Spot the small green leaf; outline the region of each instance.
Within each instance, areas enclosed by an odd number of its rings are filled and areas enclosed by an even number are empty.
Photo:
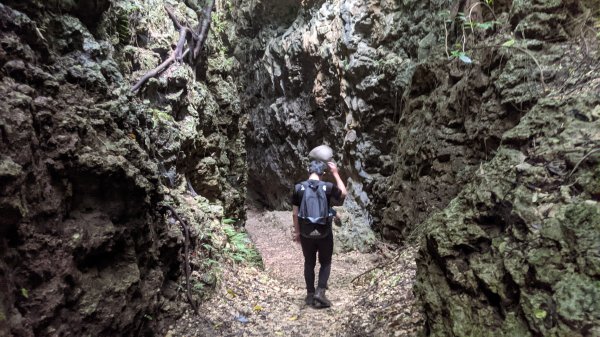
[[[543,319],[547,316],[547,312],[544,310],[540,309],[536,309],[535,311],[534,309],[534,316],[539,319]]]
[[[28,290],[25,288],[21,288],[20,290],[22,295],[24,298],[28,298],[29,297]]]
[[[476,27],[484,30],[487,30],[493,28],[494,23],[490,21],[488,22],[478,23]]]
[[[514,45],[515,44],[515,40],[513,39],[511,39],[502,44],[503,47],[510,47]]]
[[[223,224],[227,224],[227,225],[235,223],[237,220],[238,219],[224,218],[222,221]]]

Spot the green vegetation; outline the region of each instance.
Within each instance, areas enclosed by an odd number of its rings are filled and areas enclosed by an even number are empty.
[[[163,111],[157,109],[152,108],[150,111],[152,117],[153,123],[153,125],[166,124],[170,124],[175,122],[173,116]]]
[[[252,244],[248,236],[245,232],[241,232],[235,229],[231,224],[232,219],[223,219],[223,230],[227,237],[227,243],[224,250],[224,255],[235,263],[240,263],[263,267],[263,263],[260,254]]]
[[[226,27],[226,23],[224,19],[224,14],[219,12],[214,12],[210,15],[212,15],[212,31],[217,34],[223,33]]]

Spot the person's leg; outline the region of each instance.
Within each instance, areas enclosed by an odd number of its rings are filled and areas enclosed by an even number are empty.
[[[331,269],[331,265],[333,250],[333,235],[331,234],[326,237],[319,240],[318,247],[318,256],[320,267],[318,281],[318,288],[327,289],[327,285],[330,274]]]
[[[319,240],[318,250],[320,267],[319,275],[318,286],[315,292],[314,297],[315,303],[324,308],[332,306],[330,302],[325,295],[325,291],[327,288],[327,284],[330,273],[331,268],[331,264],[333,249],[333,236],[331,233],[326,237]]]
[[[302,250],[304,257],[304,275],[307,289],[307,293],[315,293],[315,274],[314,270],[316,265],[316,259],[317,249],[316,240],[308,238],[301,237],[301,244]]]

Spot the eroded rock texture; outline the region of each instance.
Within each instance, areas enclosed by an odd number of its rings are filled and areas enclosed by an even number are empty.
[[[401,115],[403,91],[409,84],[420,48],[418,42],[430,32],[430,28],[439,18],[430,11],[442,8],[442,3],[425,4],[421,1],[372,3],[367,1],[326,1],[305,3],[289,13],[267,11],[275,2],[259,1],[243,8],[236,14],[242,17],[257,17],[261,21],[250,29],[240,31],[244,63],[251,65],[244,74],[245,92],[244,107],[250,118],[248,137],[249,189],[251,197],[273,207],[289,207],[290,186],[306,176],[305,166],[308,153],[312,147],[324,143],[333,146],[344,177],[348,179],[351,197],[347,198],[345,208],[349,215],[341,230],[342,246],[364,248],[363,237],[373,238],[368,225],[381,222],[381,215],[389,193],[384,187],[394,170],[393,147],[397,132],[396,125]],[[413,14],[401,19],[402,12]]]
[[[594,336],[600,334],[600,307],[594,299],[599,297],[598,252],[600,240],[600,199],[598,188],[600,129],[600,76],[591,66],[599,61],[598,40],[591,39],[594,47],[572,46],[573,23],[566,19],[589,11],[573,1],[532,4],[527,2],[514,3],[510,13],[510,26],[523,28],[520,55],[538,60],[545,71],[546,94],[533,100],[527,98],[529,85],[540,87],[541,80],[534,83],[522,80],[527,76],[516,76],[519,68],[540,74],[512,51],[501,70],[491,70],[493,91],[474,90],[470,93],[482,93],[482,109],[493,112],[518,107],[523,116],[515,126],[502,133],[492,133],[486,143],[501,144],[480,166],[471,168],[472,174],[467,180],[459,176],[455,180],[468,182],[448,205],[425,221],[420,230],[424,237],[417,262],[418,266],[416,291],[422,302],[426,316],[426,333],[433,336]],[[467,135],[473,130],[467,125],[493,126],[494,120],[481,120],[474,124],[464,124]],[[476,84],[482,75],[471,76],[469,83]],[[492,63],[502,62],[494,59],[503,53],[488,56]],[[471,95],[468,99],[478,101],[478,95]],[[480,111],[476,118],[488,117]],[[438,165],[439,156],[431,167]],[[477,152],[477,147],[466,150]],[[480,155],[488,154],[480,149]]]
[[[401,3],[390,1],[375,2],[358,1],[326,1],[304,5],[290,23],[259,15],[261,9],[271,3],[266,0],[244,10],[262,19],[260,28],[239,33],[252,38],[243,50],[254,50],[242,62],[254,65],[246,74],[247,89],[244,105],[250,117],[248,157],[250,173],[249,189],[253,198],[273,207],[289,207],[289,186],[305,176],[306,155],[312,147],[325,142],[334,148],[344,176],[348,178],[350,195],[345,206],[352,216],[349,225],[356,233],[366,233],[365,223],[371,224],[389,239],[402,239],[416,225],[447,204],[470,178],[481,161],[487,160],[499,144],[502,133],[517,123],[523,111],[534,103],[539,95],[535,74],[526,54],[500,52],[494,49],[487,50],[475,65],[469,67],[444,60],[444,11],[452,8],[445,2],[405,1]],[[498,9],[507,6],[499,2]]]
[[[582,33],[599,4],[588,1],[494,1],[492,8],[470,1],[332,1],[309,2],[287,14],[280,12],[269,17],[272,1],[258,1],[241,8],[237,16],[258,19],[241,24],[242,50],[252,52],[237,56],[246,64],[244,109],[249,113],[248,153],[250,174],[249,189],[253,198],[273,207],[288,207],[289,186],[304,176],[303,163],[310,148],[324,142],[335,148],[352,193],[347,200],[346,241],[356,247],[362,224],[370,223],[387,238],[398,241],[426,236],[419,258],[419,294],[427,316],[426,333],[440,336],[523,335],[596,335],[598,324],[597,307],[581,295],[597,296],[598,277],[592,268],[598,234],[597,155],[598,105],[598,50],[596,34]],[[478,23],[497,21],[491,28],[465,28],[459,17],[471,14]],[[464,44],[469,57],[458,60]],[[580,247],[573,245],[585,236]]]
[[[418,260],[418,281],[416,289],[423,302],[430,334],[436,336],[473,336],[489,334],[500,336],[594,336],[600,333],[600,307],[595,299],[599,296],[600,277],[598,273],[600,233],[600,212],[598,188],[599,157],[589,157],[573,171],[575,167],[600,139],[600,98],[597,93],[583,92],[581,97],[546,98],[533,108],[516,127],[504,134],[502,147],[491,161],[481,166],[474,178],[446,208],[429,219],[427,232]],[[572,115],[575,111],[584,113],[589,119],[582,120]]]
[[[243,218],[245,174],[243,131],[245,127],[235,86],[227,75],[235,65],[214,51],[222,44],[217,35],[202,55],[204,62],[195,69],[184,63],[174,65],[158,78],[150,80],[137,96],[130,92],[131,85],[169,54],[178,37],[176,29],[164,10],[162,1],[57,1],[5,1],[0,6],[0,259],[0,335],[28,336],[87,335],[103,336],[138,335],[157,327],[161,318],[179,313],[189,305],[182,301],[182,259],[183,236],[173,217],[165,217],[159,206],[161,202],[168,202],[190,222],[194,244],[206,224],[214,225],[219,217]],[[175,14],[193,26],[197,17],[191,8],[181,4],[174,8]],[[200,278],[204,275],[197,264],[192,267]]]

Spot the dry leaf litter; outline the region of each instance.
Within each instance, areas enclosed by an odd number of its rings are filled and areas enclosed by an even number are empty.
[[[368,253],[351,252],[334,254],[327,296],[333,303],[332,308],[318,309],[304,305],[304,298],[306,294],[303,276],[303,260],[300,246],[292,241],[291,212],[267,212],[249,211],[246,229],[263,258],[264,269],[241,265],[225,265],[213,298],[201,304],[198,316],[191,309],[166,333],[167,337],[182,336],[417,336],[422,326],[422,316],[415,304],[412,288],[415,278],[415,261],[416,247],[403,247],[390,252]]]

